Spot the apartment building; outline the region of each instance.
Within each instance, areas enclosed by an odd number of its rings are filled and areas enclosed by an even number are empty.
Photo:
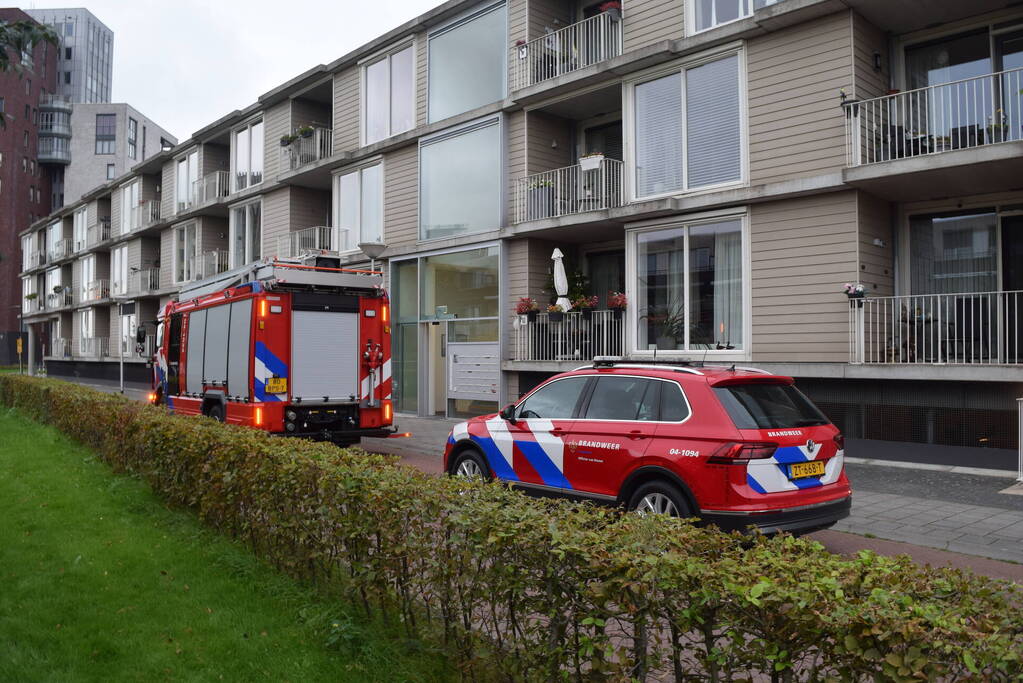
[[[1023,224],[1023,11],[1002,0],[935,0],[923,11],[883,0],[630,0],[620,4],[546,0],[450,1],[327,65],[319,65],[225,116],[25,231],[26,245],[71,242],[70,255],[42,264],[24,263],[24,292],[47,292],[46,308],[25,317],[44,347],[49,373],[101,376],[120,352],[135,353],[127,338],[186,282],[259,259],[311,249],[337,252],[352,266],[369,264],[359,244],[380,244],[393,304],[395,407],[412,414],[458,416],[493,411],[548,376],[603,354],[757,366],[795,376],[849,436],[892,442],[946,445],[965,463],[1006,456],[1016,444],[1015,397],[1023,395],[1020,348]],[[596,297],[595,309],[518,314],[516,305],[525,296],[545,306],[555,300],[551,274],[556,249],[563,255],[574,295]]]
[[[40,23],[50,26],[60,39],[60,47],[57,56],[58,77],[56,94],[66,100],[76,103],[105,103],[111,101],[114,33],[86,8],[25,9],[27,14]]]

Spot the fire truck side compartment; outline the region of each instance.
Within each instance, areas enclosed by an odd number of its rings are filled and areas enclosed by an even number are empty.
[[[203,390],[205,338],[207,310],[199,310],[189,313],[186,366],[185,370],[186,376],[186,391],[191,394],[200,394]]]
[[[204,360],[204,379],[207,386],[212,384],[223,386],[227,381],[229,317],[230,313],[230,305],[223,304],[207,309],[205,349]]]
[[[239,399],[249,398],[251,385],[249,371],[251,357],[250,342],[252,323],[252,308],[253,300],[249,298],[231,303],[230,326],[229,342],[225,345],[228,349],[228,393]]]

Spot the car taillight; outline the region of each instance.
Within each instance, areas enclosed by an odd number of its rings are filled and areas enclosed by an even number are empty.
[[[779,444],[766,442],[751,442],[749,443],[727,443],[723,445],[706,461],[712,464],[737,464],[755,460],[772,458]]]
[[[838,433],[833,439],[837,446],[838,450],[844,450],[845,442],[844,435]]]

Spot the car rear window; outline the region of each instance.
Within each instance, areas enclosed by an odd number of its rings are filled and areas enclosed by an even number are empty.
[[[751,383],[714,387],[714,392],[731,417],[737,428],[747,429],[793,428],[828,424],[829,420],[794,386],[787,384]]]

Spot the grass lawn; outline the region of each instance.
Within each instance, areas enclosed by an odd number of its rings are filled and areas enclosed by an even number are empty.
[[[327,600],[265,565],[240,546],[203,528],[190,513],[168,509],[142,482],[114,474],[89,451],[49,427],[34,423],[9,410],[0,411],[0,681],[218,680],[235,681],[427,681],[452,679],[454,674],[441,655],[416,642],[405,641],[366,621],[348,605]]]

